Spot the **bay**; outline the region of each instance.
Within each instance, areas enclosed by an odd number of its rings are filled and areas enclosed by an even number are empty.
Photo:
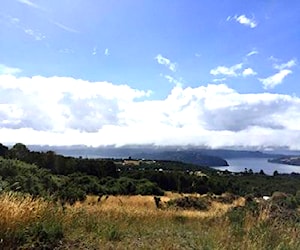
[[[216,169],[223,170],[227,170],[233,172],[244,172],[247,167],[247,170],[252,169],[255,173],[261,171],[259,170],[263,170],[265,174],[272,175],[276,169],[279,173],[300,173],[300,166],[296,166],[283,164],[275,163],[270,163],[267,158],[233,158],[231,159],[226,159],[227,163],[228,161],[229,166],[223,167],[213,167]]]

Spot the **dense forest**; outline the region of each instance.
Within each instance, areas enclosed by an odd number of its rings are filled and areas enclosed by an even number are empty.
[[[271,195],[275,190],[295,195],[300,188],[300,175],[296,173],[288,174],[280,174],[275,171],[273,176],[265,175],[263,171],[254,174],[251,169],[240,173],[232,173],[228,171],[220,171],[207,167],[184,163],[177,161],[155,160],[121,159],[93,159],[69,157],[57,154],[53,151],[41,152],[30,151],[24,144],[18,143],[10,148],[0,144],[0,191],[9,190],[22,192],[37,196],[41,196],[65,202],[73,203],[78,200],[84,200],[89,193],[100,197],[104,195],[130,194],[153,195],[163,195],[165,191],[172,191],[182,193],[197,193],[202,194],[209,193],[220,194],[228,192],[238,195],[245,195],[250,194],[256,196]]]

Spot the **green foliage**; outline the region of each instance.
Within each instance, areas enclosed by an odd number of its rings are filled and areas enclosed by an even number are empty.
[[[64,237],[62,223],[52,218],[53,220],[38,221],[34,223],[28,227],[24,229],[19,231],[17,235],[17,240],[18,244],[24,246],[25,248],[30,247],[30,249],[52,249],[57,246],[58,246],[62,238]]]
[[[298,204],[294,196],[286,194],[282,192],[274,192],[271,198],[271,202],[273,206],[276,206],[287,209],[296,209]]]
[[[176,198],[178,199],[173,199],[167,202],[167,206],[171,207],[189,209],[202,210],[206,210],[209,208],[210,204],[210,202],[205,198],[194,197],[190,196],[185,196],[187,197]]]
[[[5,157],[8,153],[9,150],[8,147],[7,147],[0,143],[0,155],[1,157]]]
[[[68,203],[71,205],[72,205],[77,201],[84,201],[86,198],[86,192],[80,186],[76,186],[72,181],[69,181],[65,183],[56,194],[62,202],[63,203]]]
[[[122,233],[118,228],[116,225],[111,225],[106,231],[106,240],[111,241],[120,241],[122,237]]]
[[[245,232],[244,230],[245,218],[247,213],[247,209],[244,207],[235,207],[233,208],[227,212],[226,216],[228,219],[230,223],[231,229],[234,235],[238,236],[239,237],[243,236]]]
[[[164,193],[162,189],[155,183],[149,181],[145,179],[142,179],[137,182],[136,190],[136,194],[145,195],[164,195]]]
[[[140,194],[144,195],[148,194],[161,195],[163,190],[184,193],[197,193],[201,194],[212,193],[220,195],[226,192],[241,196],[252,194],[257,197],[265,195],[270,195],[276,191],[280,191],[294,195],[300,188],[300,175],[294,174],[288,175],[284,175],[276,173],[272,176],[265,175],[262,171],[257,174],[250,170],[246,169],[244,173],[234,174],[227,171],[221,172],[205,167],[201,167],[190,164],[186,164],[176,161],[155,161],[143,164],[137,168],[127,168],[121,165],[117,159],[115,164],[111,159],[87,159],[68,157],[57,155],[54,151],[42,152],[32,152],[24,144],[18,143],[10,149],[0,144],[0,153],[5,157],[0,159],[0,176],[2,177],[0,191],[4,186],[10,190],[18,190],[35,195],[63,197],[63,200],[74,202],[82,199],[87,194]],[[293,204],[299,204],[300,198],[294,198]],[[192,172],[196,170],[201,170],[201,175],[197,175]],[[120,173],[117,171],[116,163],[121,169]],[[71,192],[77,194],[72,197]],[[161,169],[164,171],[157,171]]]
[[[295,198],[295,200],[298,206],[300,206],[300,191],[299,189],[296,193]]]

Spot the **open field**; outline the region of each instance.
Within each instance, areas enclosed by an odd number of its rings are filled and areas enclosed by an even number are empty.
[[[90,196],[85,202],[63,207],[45,200],[20,195],[12,193],[7,193],[0,196],[0,227],[1,249],[300,249],[300,229],[299,224],[291,222],[273,221],[267,220],[267,211],[260,211],[260,216],[254,216],[248,213],[242,218],[240,213],[229,215],[225,213],[231,208],[244,205],[244,198],[239,198],[230,204],[212,201],[208,210],[201,211],[171,208],[166,208],[164,204],[171,199],[183,197],[183,195],[168,193],[162,198],[162,209],[156,208],[153,196],[113,196],[103,197],[98,202],[98,197]]]

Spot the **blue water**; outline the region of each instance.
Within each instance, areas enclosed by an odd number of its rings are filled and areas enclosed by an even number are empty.
[[[218,167],[215,169],[226,170],[233,172],[241,172],[245,171],[245,168],[254,170],[252,171],[254,172],[258,172],[261,170],[263,170],[265,174],[272,175],[276,169],[279,173],[292,173],[290,172],[300,173],[300,166],[285,165],[285,164],[270,163],[267,158],[236,158],[232,159],[226,159],[227,163],[228,162],[229,166],[225,167]]]

